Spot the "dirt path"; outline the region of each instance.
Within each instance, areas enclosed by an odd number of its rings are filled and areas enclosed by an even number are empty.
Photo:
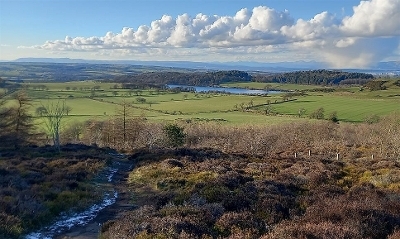
[[[56,239],[68,239],[72,238],[77,239],[91,239],[98,238],[99,233],[101,228],[101,225],[109,220],[115,219],[121,216],[125,210],[133,209],[130,203],[131,194],[128,190],[128,188],[126,184],[129,173],[133,167],[133,163],[125,160],[118,160],[115,162],[118,166],[118,171],[113,175],[112,182],[114,189],[118,192],[118,196],[115,203],[107,207],[100,211],[96,217],[86,225],[79,225],[73,227],[67,231],[60,234],[54,237]]]

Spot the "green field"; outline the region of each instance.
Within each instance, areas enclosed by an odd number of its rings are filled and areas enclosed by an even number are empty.
[[[392,99],[372,98],[345,96],[333,94],[323,94],[319,95],[313,95],[302,97],[298,97],[293,101],[272,105],[274,111],[286,115],[297,115],[299,110],[304,108],[306,116],[307,115],[321,107],[324,108],[326,115],[333,112],[336,112],[340,121],[346,121],[359,122],[368,116],[376,114],[377,115],[383,115],[400,111],[400,97]]]
[[[154,90],[131,90],[115,88],[119,86],[112,83],[102,83],[95,81],[76,81],[61,83],[25,83],[24,88],[32,102],[31,112],[34,114],[37,107],[61,100],[65,100],[67,105],[72,109],[68,117],[68,121],[82,121],[90,119],[105,119],[118,113],[123,102],[129,105],[130,116],[143,116],[151,120],[161,121],[168,120],[188,120],[211,121],[234,123],[274,124],[283,122],[308,119],[308,115],[320,108],[324,108],[325,118],[333,112],[337,113],[339,121],[352,122],[361,122],[367,117],[373,115],[383,116],[391,113],[400,111],[400,87],[388,84],[387,90],[374,91],[362,90],[358,87],[338,87],[332,92],[323,92],[325,87],[319,86],[284,84],[244,83],[231,84],[228,86],[255,88],[261,89],[267,87],[271,89],[279,89],[292,92],[296,90],[305,92],[304,96],[294,96],[285,101],[283,97],[287,92],[265,96],[214,94],[158,92]],[[304,113],[299,117],[298,113],[301,108]]]

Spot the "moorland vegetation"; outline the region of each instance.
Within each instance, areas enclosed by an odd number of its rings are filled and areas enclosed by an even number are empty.
[[[0,237],[16,238],[49,223],[63,212],[82,210],[101,197],[101,191],[93,189],[95,177],[113,159],[109,152],[124,152],[134,166],[125,185],[132,193],[130,204],[134,207],[125,211],[125,216],[103,223],[99,237],[104,238],[391,238],[400,237],[400,115],[392,110],[398,108],[398,80],[384,80],[352,87],[316,87],[302,91],[285,92],[277,96],[244,96],[212,95],[181,92],[158,92],[148,88],[136,92],[121,88],[121,83],[111,83],[92,90],[95,84],[84,82],[82,90],[71,84],[46,84],[47,89],[33,89],[34,84],[25,84],[25,94],[20,92],[8,93],[0,102],[0,139],[0,162],[1,184]],[[54,147],[54,137],[39,124],[46,118],[35,111],[50,102],[62,101],[71,106],[69,115],[64,111],[64,124],[59,130],[60,148]],[[328,107],[320,102],[321,98],[343,102],[379,102],[376,108],[369,109],[353,123],[350,117],[344,117],[342,108]],[[218,117],[198,118],[199,113],[192,109],[194,102],[223,99],[227,97],[218,113]],[[111,104],[113,113],[103,114],[105,106],[89,118],[72,112],[80,112],[79,104],[71,105],[72,100],[88,100],[104,105]],[[263,121],[238,123],[228,121],[225,114],[235,114],[236,119],[255,119],[251,116],[262,117]],[[313,107],[300,112],[301,106],[289,106],[297,102],[315,101]],[[382,112],[376,109],[391,103],[394,107]],[[178,103],[189,102],[192,108],[179,108]],[[152,114],[165,114],[163,118],[152,118]],[[160,99],[149,106],[146,102],[155,98]],[[268,118],[276,119],[275,123],[266,123]],[[136,100],[139,96],[147,100],[143,103]],[[67,121],[73,117],[83,120]],[[292,120],[282,123],[286,117]],[[87,114],[93,109],[85,108]],[[230,109],[223,110],[228,104]]]

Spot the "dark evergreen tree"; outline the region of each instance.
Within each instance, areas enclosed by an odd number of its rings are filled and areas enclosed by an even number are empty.
[[[30,101],[24,92],[20,91],[20,92],[15,93],[13,97],[16,102],[15,106],[6,107],[3,99],[0,104],[0,138],[3,147],[13,147],[14,149],[18,149],[32,141],[35,136],[39,136],[34,132],[35,126],[32,115],[29,114],[29,109],[31,105]]]

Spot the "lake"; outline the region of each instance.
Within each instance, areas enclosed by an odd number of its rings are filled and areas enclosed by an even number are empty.
[[[234,94],[244,94],[255,95],[276,94],[281,93],[281,91],[277,91],[271,90],[270,91],[264,90],[247,89],[241,88],[221,87],[209,87],[199,86],[179,85],[174,85],[170,84],[172,85],[166,85],[170,88],[185,88],[185,89],[189,88],[194,89],[194,91],[198,93],[201,92],[224,92]]]

